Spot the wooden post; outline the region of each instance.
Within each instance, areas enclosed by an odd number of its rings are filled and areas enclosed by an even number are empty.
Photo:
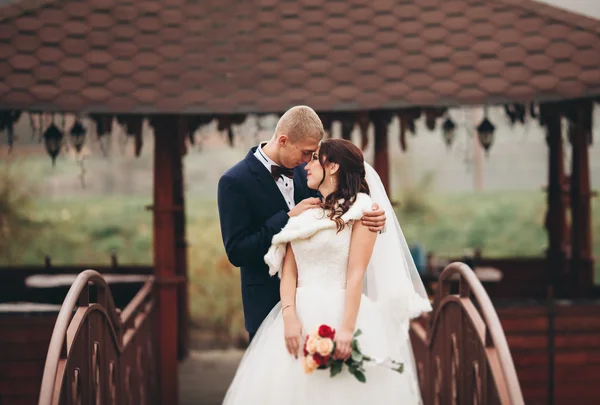
[[[567,291],[556,291],[560,286],[564,286],[567,277],[566,244],[567,233],[566,228],[566,206],[563,194],[563,187],[565,175],[564,170],[564,159],[561,126],[561,117],[560,110],[556,104],[545,104],[541,108],[547,130],[547,142],[549,149],[549,167],[548,174],[547,209],[546,226],[548,233],[547,267],[549,280],[554,290],[560,295],[564,295]]]
[[[391,118],[391,114],[387,112],[379,111],[371,113],[371,118],[374,125],[374,168],[379,175],[387,193],[390,197],[389,172],[390,174],[388,143],[388,128]]]
[[[593,263],[591,233],[591,196],[588,149],[591,129],[591,116],[593,108],[591,101],[585,100],[577,104],[577,109],[573,115],[570,128],[572,143],[572,167],[571,182],[572,246],[571,279],[573,288],[578,297],[584,297],[589,294],[593,285]]]
[[[185,206],[185,200],[183,176],[183,163],[181,157],[186,154],[185,139],[187,125],[181,122],[185,118],[179,117],[180,122],[177,133],[172,135],[177,137],[180,154],[180,158],[173,162],[173,176],[174,206],[179,208],[174,213],[175,239],[175,248],[176,252],[175,256],[176,264],[175,268],[177,276],[183,279],[183,282],[179,284],[178,289],[178,359],[182,360],[188,355],[189,341],[189,307],[187,275],[187,250],[186,229]]]
[[[154,261],[157,290],[157,326],[159,359],[160,403],[167,404],[178,404],[178,363],[177,359],[178,337],[178,290],[185,279],[178,275],[178,254],[177,243],[178,239],[176,222],[183,208],[178,202],[178,192],[176,183],[181,181],[181,158],[180,147],[177,135],[177,117],[169,115],[154,117],[151,122],[155,132],[154,166],[154,203],[153,207],[154,231]]]

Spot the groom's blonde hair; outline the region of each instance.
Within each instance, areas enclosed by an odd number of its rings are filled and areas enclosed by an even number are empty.
[[[317,113],[310,107],[303,105],[299,105],[291,108],[282,115],[277,124],[274,135],[276,137],[282,134],[287,135],[291,142],[296,142],[308,137],[312,137],[321,140],[324,136],[325,133],[323,125]]]

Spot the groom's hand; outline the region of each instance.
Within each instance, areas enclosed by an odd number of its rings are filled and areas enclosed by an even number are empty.
[[[363,216],[361,221],[364,226],[368,227],[370,231],[375,232],[379,232],[383,230],[385,226],[386,220],[386,216],[384,211],[380,209],[378,205],[375,202],[372,207],[372,211],[368,212],[364,212]]]
[[[312,208],[316,208],[320,206],[321,202],[319,198],[308,198],[303,200],[290,210],[288,214],[291,218],[292,217],[299,215],[305,211]]]

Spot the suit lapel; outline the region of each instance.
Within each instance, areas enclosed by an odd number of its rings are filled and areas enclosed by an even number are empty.
[[[282,194],[277,185],[264,165],[258,161],[254,154],[256,147],[251,149],[246,157],[246,162],[253,173],[256,179],[260,184],[266,193],[273,198],[273,202],[279,205],[288,213],[289,209]]]

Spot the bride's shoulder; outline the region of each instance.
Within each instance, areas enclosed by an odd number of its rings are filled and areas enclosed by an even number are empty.
[[[364,212],[370,210],[372,206],[372,202],[371,198],[368,194],[364,193],[358,193],[353,203],[350,208],[342,217],[346,222],[359,219],[363,217]]]
[[[370,195],[365,193],[358,193],[356,197],[356,199],[353,205],[357,205],[357,204],[363,208],[367,208],[368,210],[371,206],[372,202]]]

